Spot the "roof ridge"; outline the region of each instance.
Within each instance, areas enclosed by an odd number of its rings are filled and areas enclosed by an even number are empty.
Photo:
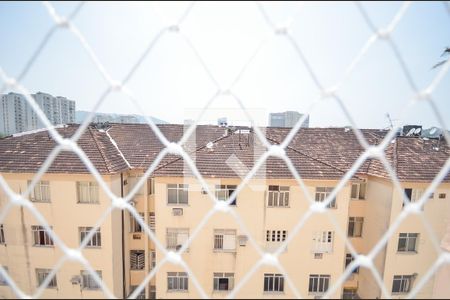
[[[103,161],[107,170],[108,170],[108,173],[111,173],[111,171],[108,165],[106,155],[103,150],[102,150],[96,137],[93,133],[91,127],[88,127],[89,132],[93,139],[96,145],[96,146],[100,153],[103,159]]]
[[[329,167],[333,168],[345,174],[347,172],[339,168],[333,165],[316,158],[304,153],[301,151],[291,147],[289,145],[286,147],[297,153],[314,160]],[[266,136],[267,139],[279,144],[281,144],[280,142],[270,137]]]

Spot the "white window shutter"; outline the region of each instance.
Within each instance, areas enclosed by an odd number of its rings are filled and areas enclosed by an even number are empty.
[[[177,236],[177,245],[183,245],[188,239],[188,233],[178,233]]]
[[[227,234],[225,235],[224,236],[223,245],[223,249],[226,250],[235,250],[236,244],[236,237],[235,235]]]

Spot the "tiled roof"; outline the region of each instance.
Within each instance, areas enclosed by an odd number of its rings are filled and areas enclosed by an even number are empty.
[[[364,150],[351,130],[343,128],[302,128],[294,137],[285,151],[301,177],[308,179],[339,179],[349,170]],[[105,174],[117,173],[129,169],[124,157],[133,168],[146,170],[164,147],[149,126],[144,124],[112,124],[108,132],[117,145],[118,150],[104,131],[89,127],[82,135],[78,143],[100,173]],[[222,178],[244,177],[265,150],[253,133],[227,134],[227,128],[209,125],[199,125],[184,147],[194,161],[202,176]],[[450,150],[443,140],[439,146],[436,140],[427,140],[411,137],[398,137],[386,148],[386,157],[401,181],[432,181],[450,156]],[[0,139],[0,172],[37,172],[56,144],[46,131]],[[78,157],[71,152],[63,151],[55,160],[48,171],[50,173],[88,173],[87,169]],[[155,171],[154,176],[180,176],[193,175],[180,156],[170,154],[165,156]],[[271,178],[289,178],[293,177],[283,160],[271,156],[256,175]],[[360,176],[365,174],[387,178],[389,177],[383,165],[377,159],[369,159],[362,164],[354,176]],[[185,131],[184,125],[162,124],[157,126],[170,142],[178,142]],[[262,128],[270,144],[280,144],[289,132],[289,128],[269,128]],[[363,136],[370,145],[380,144],[387,131],[368,129],[362,129]],[[56,130],[66,138],[70,138],[80,126],[70,125]],[[450,175],[446,174],[445,181],[450,181]]]

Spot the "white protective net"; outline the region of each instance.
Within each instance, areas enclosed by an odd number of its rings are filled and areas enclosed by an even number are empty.
[[[106,297],[114,298],[113,294],[103,282],[82,253],[88,242],[111,212],[116,209],[129,211],[141,225],[145,233],[154,244],[163,257],[132,293],[129,298],[136,298],[165,263],[179,264],[188,274],[191,281],[201,296],[207,299],[207,294],[189,267],[183,260],[181,255],[196,237],[205,223],[218,212],[226,212],[233,216],[243,233],[249,237],[249,241],[261,258],[237,283],[228,296],[232,299],[259,268],[264,265],[275,266],[284,276],[287,284],[297,299],[303,296],[278,260],[284,248],[308,220],[316,214],[326,214],[335,227],[336,232],[345,242],[346,246],[355,259],[327,291],[324,298],[331,296],[341,287],[354,268],[360,266],[370,269],[384,297],[390,297],[380,274],[373,264],[373,260],[382,249],[404,219],[413,214],[420,215],[439,255],[436,261],[409,293],[407,297],[414,297],[441,266],[450,263],[450,254],[444,252],[439,248],[437,239],[421,209],[432,193],[450,170],[450,157],[418,201],[412,204],[405,200],[408,204],[374,247],[367,255],[359,255],[334,217],[326,207],[368,158],[376,158],[380,160],[389,174],[396,189],[402,191],[398,178],[385,156],[384,151],[400,127],[393,127],[378,146],[369,145],[337,92],[341,86],[373,45],[378,42],[387,44],[398,61],[402,71],[414,95],[410,100],[409,106],[423,100],[429,105],[442,129],[447,127],[432,98],[433,92],[450,69],[450,59],[442,65],[433,81],[424,88],[419,88],[414,81],[392,35],[397,25],[407,12],[412,3],[404,2],[387,27],[377,28],[360,2],[354,4],[373,33],[347,68],[345,74],[337,84],[329,87],[322,84],[314,71],[314,67],[305,56],[300,45],[290,33],[289,26],[278,27],[271,19],[266,10],[264,3],[255,3],[254,7],[262,16],[270,29],[266,38],[261,41],[251,57],[243,66],[231,86],[223,89],[189,37],[183,31],[183,23],[197,3],[190,4],[175,24],[169,24],[148,42],[148,46],[122,80],[114,80],[108,73],[83,35],[71,20],[83,9],[85,3],[81,2],[67,18],[58,14],[50,2],[43,3],[54,23],[17,78],[9,77],[0,66],[0,78],[5,82],[0,93],[4,92],[7,88],[12,88],[21,92],[58,145],[53,150],[35,176],[27,190],[20,194],[16,193],[9,187],[4,178],[0,175],[0,186],[10,201],[0,212],[0,224],[13,206],[21,206],[29,211],[47,231],[53,240],[55,245],[61,249],[65,255],[61,257],[43,283],[29,296],[18,287],[5,269],[0,266],[0,273],[17,297],[24,298],[40,296],[53,277],[66,261],[75,261],[83,265],[100,287]],[[245,176],[231,197],[227,202],[219,201],[204,180],[192,159],[182,147],[194,132],[199,121],[217,97],[221,95],[228,95],[234,98],[251,123],[255,124],[243,101],[234,93],[233,89],[240,79],[253,59],[269,40],[276,35],[284,37],[293,48],[322,94],[318,102],[325,98],[332,98],[341,108],[352,127],[353,132],[365,150],[328,196],[323,203],[315,202],[307,190],[304,182],[284,150],[292,140],[304,121],[309,111],[300,119],[280,145],[271,145],[258,127],[254,126],[255,135],[266,148],[265,153],[259,157],[253,167]],[[77,145],[77,141],[94,117],[94,114],[109,94],[115,92],[123,93],[139,111],[144,112],[127,84],[142,63],[162,37],[168,34],[176,34],[192,49],[199,64],[217,87],[217,92],[206,104],[195,121],[184,134],[178,143],[169,142],[152,120],[147,118],[148,124],[165,147],[160,153],[139,181],[125,198],[117,197],[109,188],[83,150]],[[93,111],[70,139],[63,138],[55,129],[40,108],[30,96],[30,92],[21,84],[21,80],[29,71],[45,46],[57,30],[66,30],[75,36],[109,85],[95,104]],[[176,252],[168,251],[145,222],[141,218],[130,202],[164,157],[168,153],[178,155],[182,157],[209,196],[214,205],[213,209],[206,214],[190,235],[187,243]],[[88,168],[103,190],[111,200],[111,204],[98,221],[78,248],[70,248],[55,233],[33,203],[27,200],[34,187],[59,153],[64,150],[74,152]],[[301,218],[278,250],[270,254],[266,253],[254,239],[236,211],[227,207],[270,156],[281,158],[286,163],[310,204],[309,209]],[[450,16],[450,4],[443,2],[442,8]],[[448,145],[450,141],[448,133],[444,131],[445,139]]]

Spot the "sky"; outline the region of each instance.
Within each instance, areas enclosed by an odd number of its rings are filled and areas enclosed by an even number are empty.
[[[308,72],[307,68],[286,36],[274,34],[255,2],[199,2],[194,4],[180,25],[180,33],[168,31],[159,38],[126,85],[138,102],[141,109],[136,108],[127,96],[119,92],[109,94],[99,108],[100,112],[150,115],[172,123],[182,123],[187,119],[197,119],[202,110],[216,93],[217,89],[198,57],[202,60],[223,91],[227,89],[264,39],[264,42],[232,90],[247,110],[248,115],[244,113],[236,99],[225,93],[216,97],[201,119],[199,124],[215,124],[218,117],[227,117],[231,125],[249,125],[248,114],[259,126],[267,126],[269,113],[290,110],[310,113],[310,127],[347,126],[352,124],[333,97],[324,98]],[[354,2],[333,3],[329,2],[264,2],[262,5],[272,23],[278,26],[289,26],[289,33],[298,46],[322,86],[329,89],[341,81],[348,67],[373,34]],[[191,3],[90,2],[85,4],[71,22],[79,30],[106,70],[114,80],[122,81],[163,27],[175,24]],[[358,128],[385,128],[389,126],[388,113],[394,123],[441,127],[426,101],[412,101],[414,94],[391,47],[386,40],[376,40],[336,92]],[[59,28],[50,38],[21,82],[32,93],[41,91],[75,100],[77,110],[91,110],[109,85],[75,35],[67,29]],[[441,2],[412,2],[391,35],[418,89],[426,88],[440,70],[430,68],[441,59],[444,48],[450,46],[450,9]],[[9,77],[17,77],[55,23],[42,3],[30,2],[0,2],[0,67]],[[362,5],[377,28],[385,28],[399,11],[403,2],[366,2]],[[450,76],[448,72],[431,95],[448,129],[450,118]],[[58,14],[68,17],[77,6],[79,2],[50,2]],[[15,91],[7,88],[4,92]]]

